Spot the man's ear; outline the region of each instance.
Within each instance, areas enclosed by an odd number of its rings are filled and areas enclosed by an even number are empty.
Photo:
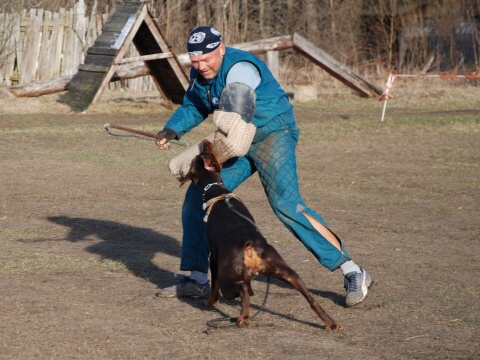
[[[222,41],[220,45],[219,44],[220,52],[221,56],[224,56],[226,52],[225,44]]]

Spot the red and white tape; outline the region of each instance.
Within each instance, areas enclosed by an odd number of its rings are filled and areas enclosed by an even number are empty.
[[[455,79],[459,78],[468,79],[480,79],[480,75],[474,74],[461,75],[453,74],[438,74],[434,75],[428,74],[418,74],[414,75],[400,74],[390,74],[386,83],[385,88],[383,92],[377,101],[384,101],[384,104],[382,114],[381,121],[384,121],[385,114],[387,101],[389,98],[389,93],[397,77],[414,78],[412,77],[423,78],[432,78]]]

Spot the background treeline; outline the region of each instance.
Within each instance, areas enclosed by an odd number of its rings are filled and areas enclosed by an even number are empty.
[[[265,38],[298,33],[350,67],[364,72],[380,74],[386,71],[447,71],[468,72],[475,71],[480,63],[480,0],[148,0],[149,8],[159,24],[167,41],[179,54],[186,51],[185,41],[191,29],[201,24],[209,24],[221,31],[227,44],[241,43]],[[41,8],[54,12],[61,8],[72,8],[77,0],[1,0],[0,12],[21,12],[25,9]],[[110,11],[114,8],[115,0],[85,0],[88,13],[95,1],[99,9]],[[302,67],[307,61],[297,56],[290,65]]]

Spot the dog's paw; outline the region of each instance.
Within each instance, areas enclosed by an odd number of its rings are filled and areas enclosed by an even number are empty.
[[[335,322],[332,324],[326,324],[326,328],[333,331],[337,331],[343,329],[343,328],[339,323]]]
[[[245,318],[239,317],[236,322],[238,328],[247,327],[250,325],[250,320],[249,318]]]

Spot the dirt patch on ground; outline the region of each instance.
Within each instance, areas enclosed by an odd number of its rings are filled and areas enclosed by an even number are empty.
[[[370,271],[376,283],[365,302],[353,308],[344,308],[342,273],[328,271],[318,264],[310,253],[283,227],[270,210],[256,175],[235,192],[248,205],[263,233],[298,273],[324,308],[345,327],[339,332],[326,331],[299,293],[274,281],[264,310],[248,329],[225,328],[217,331],[205,325],[209,319],[239,315],[239,301],[222,302],[217,309],[205,309],[202,300],[157,299],[154,295],[157,289],[173,284],[179,263],[181,231],[180,212],[185,189],[166,171],[167,162],[183,148],[176,146],[168,153],[158,151],[151,142],[109,136],[102,127],[107,121],[156,133],[171,114],[154,95],[141,97],[121,94],[92,107],[86,114],[74,114],[52,96],[41,99],[0,99],[1,196],[0,215],[0,358],[153,359],[293,359],[333,358],[370,359],[475,359],[480,352],[478,337],[480,318],[479,298],[480,242],[480,111],[478,87],[465,87],[448,91],[442,88],[435,97],[430,90],[404,94],[389,102],[386,120],[380,123],[382,102],[363,100],[347,94],[296,106],[297,119],[302,132],[297,153],[301,190],[308,205],[317,210],[346,244],[356,261]],[[262,304],[266,287],[265,278],[254,282],[254,311]],[[213,129],[207,124],[187,135],[184,140],[193,144]]]

